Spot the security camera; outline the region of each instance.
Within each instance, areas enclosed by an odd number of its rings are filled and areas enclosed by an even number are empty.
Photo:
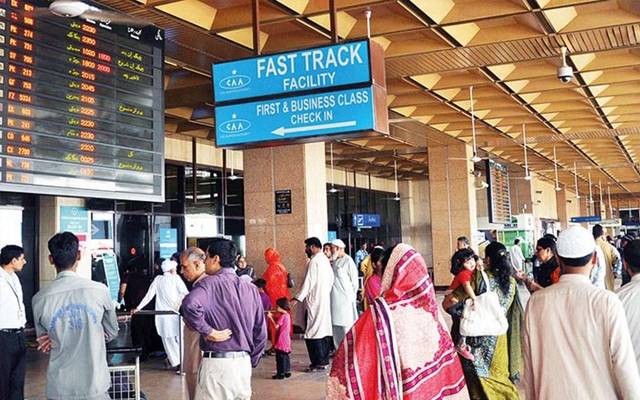
[[[571,67],[567,65],[566,60],[566,51],[567,51],[566,47],[561,47],[562,55],[562,64],[557,70],[557,78],[563,83],[567,83],[571,82],[573,75],[573,71]]]
[[[567,83],[571,82],[573,76],[573,72],[571,67],[564,65],[557,68],[557,76],[559,80],[563,83]]]

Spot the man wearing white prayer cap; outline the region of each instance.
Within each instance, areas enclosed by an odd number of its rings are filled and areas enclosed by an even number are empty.
[[[579,226],[574,226],[560,233],[557,242],[557,253],[562,274],[558,283],[535,292],[528,301],[523,332],[523,354],[524,362],[523,383],[526,399],[640,399],[640,377],[622,304],[615,294],[592,285],[589,278],[596,261],[596,244],[591,233]]]
[[[335,239],[331,242],[332,260],[332,266],[334,274],[334,281],[331,293],[331,310],[333,334],[334,345],[337,349],[344,337],[357,319],[357,292],[359,288],[358,273],[356,265],[354,261],[349,255],[345,253],[345,243],[339,239]]]
[[[177,262],[167,259],[162,262],[161,267],[163,275],[157,276],[152,283],[148,291],[140,303],[132,312],[132,314],[143,308],[156,296],[155,311],[178,311],[183,298],[189,293],[183,281],[176,273]],[[173,369],[177,369],[181,362],[180,357],[180,341],[179,337],[182,327],[178,323],[178,316],[170,315],[155,315],[155,322],[158,333],[162,340],[169,366]]]

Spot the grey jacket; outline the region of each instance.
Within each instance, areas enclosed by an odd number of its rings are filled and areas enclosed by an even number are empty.
[[[118,325],[114,306],[110,298],[107,286],[78,276],[75,272],[62,271],[51,284],[37,293],[32,300],[35,327],[38,336],[48,334],[52,342],[47,377],[46,398],[51,399],[59,399],[72,400],[105,398],[110,385],[110,379],[106,357],[106,342],[114,339],[118,333]]]

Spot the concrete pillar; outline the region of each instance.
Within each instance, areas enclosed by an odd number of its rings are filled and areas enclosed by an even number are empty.
[[[557,217],[560,222],[561,228],[563,230],[568,228],[568,223],[570,219],[568,206],[567,199],[567,194],[565,189],[560,190],[556,192]]]
[[[400,203],[401,209],[402,241],[411,245],[428,261],[432,260],[433,255],[432,248],[431,225],[430,200],[429,191],[429,181],[425,179],[405,181],[400,181],[399,190],[402,198]]]
[[[473,172],[473,163],[469,160],[472,156],[472,148],[464,144],[447,146],[428,148],[430,198],[431,208],[431,223],[434,279],[436,286],[444,286],[449,285],[451,280],[450,269],[450,258],[455,248],[457,236],[466,236],[471,239],[477,228],[477,214]]]
[[[243,159],[244,173],[246,254],[247,259],[256,269],[260,276],[266,267],[264,259],[264,250],[269,247],[277,249],[282,257],[282,261],[299,287],[306,271],[306,257],[304,253],[304,241],[307,237],[316,236],[323,242],[327,240],[327,211],[325,159],[324,142],[276,147],[245,150]],[[291,214],[275,214],[275,190],[291,190]],[[297,287],[292,290],[292,295],[299,289]]]
[[[57,274],[54,266],[50,264],[48,259],[49,253],[47,244],[49,239],[55,234],[60,232],[60,206],[66,206],[85,207],[85,200],[80,198],[71,198],[48,196],[40,196],[39,225],[39,288],[42,289],[55,279]],[[77,272],[80,276],[91,279],[91,255],[87,248],[81,248],[82,256],[77,268]],[[89,237],[89,232],[87,232],[87,241]]]

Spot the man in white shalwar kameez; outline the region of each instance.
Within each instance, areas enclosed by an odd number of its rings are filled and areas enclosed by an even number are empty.
[[[524,367],[522,385],[526,399],[562,400],[567,399],[605,399],[640,400],[640,377],[623,305],[616,295],[609,291],[595,287],[590,281],[589,276],[596,259],[596,242],[587,230],[579,226],[574,226],[560,233],[557,242],[557,253],[562,272],[559,282],[536,292],[530,298],[525,315],[523,334],[523,353]]]
[[[328,365],[332,331],[331,312],[331,292],[334,278],[332,269],[329,260],[322,251],[322,244],[318,238],[313,237],[305,240],[305,252],[310,259],[306,276],[300,290],[292,301],[293,305],[305,301],[307,314],[306,327],[304,336],[311,363],[307,371],[322,370],[326,369]]]
[[[337,349],[344,338],[346,334],[358,318],[356,302],[359,286],[357,269],[355,263],[351,257],[345,253],[345,243],[339,239],[335,239],[331,243],[333,257],[332,264],[334,279],[331,295],[331,311],[332,327],[334,347]]]
[[[156,296],[155,307],[155,311],[178,311],[181,304],[182,300],[188,293],[186,286],[180,277],[176,274],[177,262],[170,260],[165,260],[161,266],[164,275],[157,276],[152,283],[148,291],[136,309],[132,310],[132,314],[143,308]],[[158,333],[162,340],[169,364],[173,369],[180,365],[180,341],[179,336],[183,327],[178,322],[178,317],[173,315],[155,315],[155,322]]]

